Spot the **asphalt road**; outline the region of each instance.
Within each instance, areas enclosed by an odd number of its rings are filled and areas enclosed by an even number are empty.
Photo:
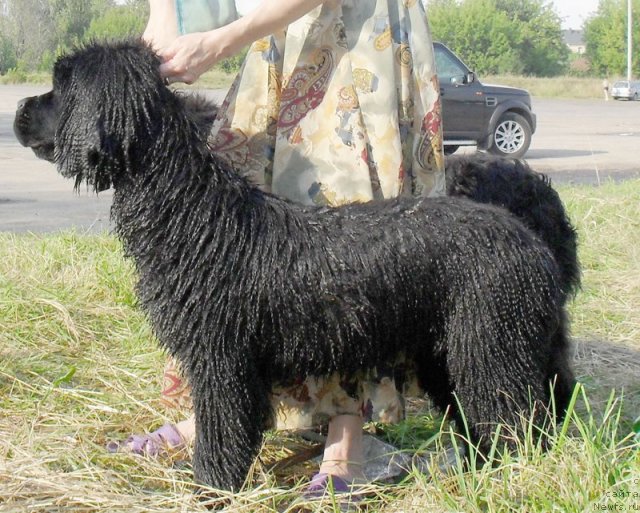
[[[526,158],[534,169],[547,173],[555,183],[583,183],[596,185],[607,180],[621,180],[640,177],[640,102],[630,102],[583,100],[534,99],[534,110],[538,117],[538,128]],[[109,214],[112,194],[109,190],[97,197],[85,190],[73,192],[72,184],[58,175],[50,163],[37,159],[30,150],[20,146],[13,134],[12,125],[17,101],[26,96],[32,96],[47,91],[47,87],[0,85],[0,231],[21,232],[46,232],[75,226],[79,231],[101,231],[110,229]],[[211,96],[221,99],[222,91],[208,91]]]

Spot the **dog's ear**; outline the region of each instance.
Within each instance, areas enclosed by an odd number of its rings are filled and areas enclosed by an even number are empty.
[[[88,89],[72,100],[68,95],[63,102],[55,139],[55,161],[61,174],[75,179],[76,188],[85,182],[97,192],[111,188],[123,171],[129,168],[126,156],[126,146],[130,145],[131,137],[123,133],[118,134],[108,113],[108,107]]]
[[[128,169],[128,164],[122,146],[118,140],[105,133],[100,126],[97,126],[92,136],[88,138],[85,158],[86,160],[86,177],[97,193],[111,187],[121,175],[123,169]],[[79,186],[78,181],[75,186]]]
[[[206,138],[210,132],[213,124],[217,116],[219,108],[214,102],[199,94],[179,94],[177,98],[188,118],[196,125],[198,132]]]

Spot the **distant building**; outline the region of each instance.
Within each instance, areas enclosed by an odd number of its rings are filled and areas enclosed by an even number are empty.
[[[583,37],[583,31],[581,30],[567,29],[569,30],[563,30],[563,39],[571,51],[572,52],[581,55],[585,53],[586,49],[586,44]]]

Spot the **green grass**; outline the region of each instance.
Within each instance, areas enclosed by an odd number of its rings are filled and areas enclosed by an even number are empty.
[[[603,99],[602,80],[598,78],[558,77],[549,78],[512,75],[499,75],[497,76],[484,76],[478,77],[482,82],[488,84],[498,84],[527,89],[534,97],[551,98],[590,99]],[[230,87],[236,74],[219,68],[215,68],[203,75],[193,87],[212,89],[226,89]],[[41,85],[50,84],[51,80],[50,75],[45,73],[29,74],[21,72],[10,72],[0,78],[0,84],[30,83]],[[611,80],[612,85],[615,80]]]
[[[193,87],[209,89],[228,89],[231,85],[236,76],[236,73],[231,73],[218,69],[214,69],[202,75]]]
[[[0,84],[14,84],[51,85],[51,74],[46,72],[28,73],[20,71],[12,70],[4,75],[0,75]],[[226,89],[230,87],[237,73],[232,73],[216,68],[202,75],[195,86],[199,88],[216,89]],[[188,87],[183,84],[180,87]]]
[[[208,511],[194,496],[188,451],[156,460],[106,453],[104,443],[181,417],[179,413],[164,411],[157,400],[164,358],[135,302],[133,266],[123,257],[120,244],[110,235],[89,235],[69,231],[45,235],[16,235],[0,232],[0,512],[143,512]],[[494,465],[466,469],[458,459],[442,468],[443,454],[461,441],[440,415],[421,405],[407,421],[395,426],[375,426],[379,434],[403,450],[421,453],[429,462],[429,474],[414,470],[400,484],[371,486],[363,511],[388,512],[458,511],[471,512],[585,512],[616,503],[630,511],[640,507],[640,446],[631,433],[640,411],[640,180],[594,187],[560,187],[560,191],[579,233],[584,285],[570,307],[573,335],[577,341],[576,372],[582,385],[566,422],[548,432],[555,445],[544,455],[530,438],[523,440],[516,454],[503,454],[496,448]],[[308,462],[272,472],[269,465],[310,445],[298,437],[271,432],[245,492],[212,498],[210,503],[234,512],[303,511],[294,502],[314,466]],[[313,511],[335,511],[335,504],[307,505]]]
[[[484,76],[480,77],[481,82],[488,84],[498,84],[521,88],[528,90],[533,97],[552,98],[583,99],[604,99],[604,95],[602,87],[602,79],[594,78],[582,78],[566,76],[549,78],[512,75],[500,75],[496,76]]]
[[[231,86],[233,81],[240,69],[248,51],[248,46],[235,55],[219,62],[210,70],[202,75],[198,81],[196,87],[200,88],[219,89],[226,89]],[[26,83],[36,85],[51,85],[51,72],[41,71],[26,71],[18,67],[10,69],[3,74],[0,74],[0,84],[22,84]]]
[[[13,69],[2,75],[0,75],[0,84],[23,84],[25,83],[35,85],[51,85],[51,73],[43,72],[27,72]]]

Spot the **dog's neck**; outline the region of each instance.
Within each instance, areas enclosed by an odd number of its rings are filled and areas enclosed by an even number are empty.
[[[291,245],[293,241],[275,239],[287,239],[281,227],[293,223],[304,227],[304,208],[264,193],[250,183],[212,153],[205,139],[185,116],[178,116],[174,126],[166,127],[146,151],[140,151],[140,160],[133,162],[134,172],[132,177],[115,185],[114,206],[112,210],[117,232],[125,242],[128,252],[137,260],[151,258],[180,258],[161,254],[158,248],[169,247],[164,241],[171,241],[171,247],[178,248],[189,247],[187,239],[208,236],[212,258],[229,258],[232,253],[242,259],[250,259],[255,241],[250,240],[255,233],[268,230],[276,252],[278,245]]]

